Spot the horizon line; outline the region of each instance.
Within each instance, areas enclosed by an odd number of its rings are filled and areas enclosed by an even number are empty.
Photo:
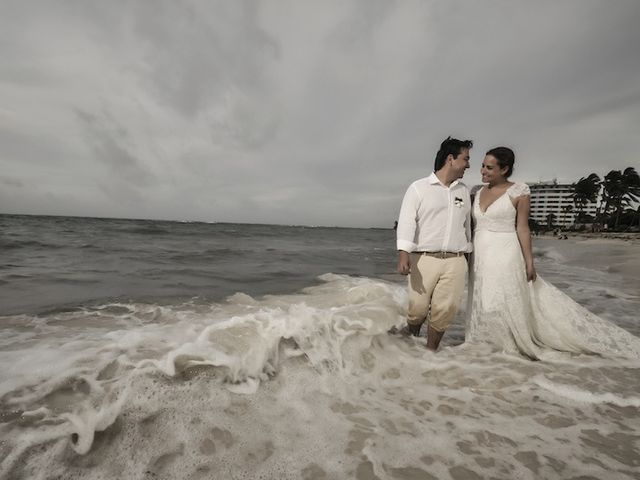
[[[393,226],[389,227],[378,227],[374,226],[366,227],[342,226],[336,225],[320,225],[298,224],[267,223],[257,222],[212,221],[198,220],[182,220],[154,218],[120,217],[74,215],[52,214],[16,213],[0,212],[0,216],[19,216],[42,217],[75,218],[87,219],[106,220],[148,221],[159,222],[186,223],[199,223],[212,225],[216,224],[264,226],[297,227],[295,228],[328,228],[351,229],[372,229],[393,230]]]

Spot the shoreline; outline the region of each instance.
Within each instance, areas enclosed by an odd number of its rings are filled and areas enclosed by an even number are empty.
[[[558,235],[548,234],[532,235],[533,240],[537,238],[550,240],[553,239],[561,239],[560,236],[567,236],[567,239],[587,241],[600,241],[623,242],[629,244],[640,244],[640,232],[573,232],[561,231]]]
[[[637,285],[640,289],[640,234],[617,234],[613,237],[611,233],[575,233],[561,233],[567,239],[560,239],[556,236],[548,235],[533,236],[533,247],[551,248],[561,254],[564,258],[566,263],[576,266],[582,266],[623,276],[632,285]]]

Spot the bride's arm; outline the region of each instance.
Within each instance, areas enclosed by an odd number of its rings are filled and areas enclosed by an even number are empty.
[[[535,281],[537,276],[534,265],[533,258],[531,236],[528,222],[530,209],[530,195],[524,195],[517,198],[516,209],[516,229],[517,235],[525,262],[527,278],[528,281]]]

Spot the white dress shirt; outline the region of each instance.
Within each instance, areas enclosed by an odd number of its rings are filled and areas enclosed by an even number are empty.
[[[419,179],[410,185],[404,197],[400,212],[397,229],[397,249],[409,252],[419,251],[434,252],[442,251],[451,252],[472,252],[470,215],[471,205],[469,191],[465,184],[457,179],[448,187],[441,182],[433,172],[429,177]]]

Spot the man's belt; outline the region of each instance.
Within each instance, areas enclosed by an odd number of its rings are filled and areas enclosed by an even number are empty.
[[[451,252],[441,251],[438,251],[434,252],[413,252],[420,255],[422,255],[434,257],[440,259],[445,259],[463,256],[466,252]]]

